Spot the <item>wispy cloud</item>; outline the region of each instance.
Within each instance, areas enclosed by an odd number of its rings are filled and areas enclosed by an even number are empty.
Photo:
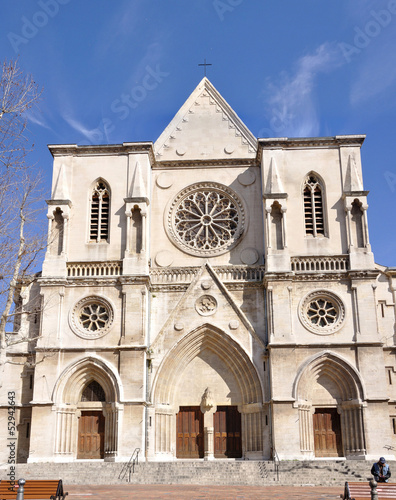
[[[89,129],[82,123],[78,120],[73,117],[69,114],[64,113],[62,116],[65,121],[81,136],[85,137],[88,141],[95,144],[99,142],[98,135],[98,129]]]
[[[280,82],[267,81],[265,92],[271,131],[276,135],[293,136],[315,136],[319,134],[320,125],[315,98],[314,90],[317,78],[322,73],[330,72],[343,64],[341,53],[335,44],[324,43],[313,52],[302,57],[296,62],[294,74],[285,73],[281,74]]]
[[[32,110],[30,110],[26,112],[26,116],[27,116],[29,122],[33,123],[36,125],[40,126],[49,130],[52,130],[52,127],[48,125],[46,120],[44,117],[40,112]]]
[[[111,19],[107,20],[101,33],[97,40],[96,47],[96,56],[100,58],[115,50],[123,52],[126,51],[131,51],[131,40],[137,36],[137,29],[141,20],[139,8],[139,2],[135,0],[130,0],[115,4],[115,8],[114,13]]]

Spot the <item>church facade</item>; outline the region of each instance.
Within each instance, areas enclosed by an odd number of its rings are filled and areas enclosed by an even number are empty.
[[[391,459],[396,445],[395,338],[395,269],[376,265],[370,246],[367,213],[367,193],[363,187],[360,149],[365,136],[357,135],[316,138],[256,139],[205,77],[155,143],[148,142],[95,146],[55,145],[49,147],[54,159],[52,198],[48,202],[48,247],[39,281],[22,292],[22,310],[27,311],[34,295],[41,300],[38,320],[23,315],[20,328],[38,341],[34,341],[35,362],[29,368],[7,363],[5,380],[13,380],[18,418],[18,456],[21,461],[127,460],[137,448],[144,460],[209,459],[309,459],[332,457],[373,460],[383,455]],[[22,343],[9,356],[24,355]]]

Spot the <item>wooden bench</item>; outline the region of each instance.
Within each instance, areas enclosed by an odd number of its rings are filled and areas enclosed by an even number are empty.
[[[65,500],[68,493],[64,493],[63,488],[62,480],[26,480],[24,487],[24,500],[39,500],[43,499],[60,500]],[[16,499],[18,490],[18,481],[0,481],[0,500]]]
[[[364,500],[371,499],[371,488],[369,482],[346,482],[345,485],[344,494],[339,496],[345,500]],[[378,483],[377,486],[378,500],[396,499],[396,483]]]

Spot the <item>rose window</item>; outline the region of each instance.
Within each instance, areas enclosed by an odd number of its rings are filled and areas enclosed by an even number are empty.
[[[225,251],[235,244],[243,232],[245,220],[245,214],[242,204],[235,194],[228,188],[219,184],[209,183],[203,183],[197,186],[191,186],[180,193],[174,202],[171,212],[169,223],[169,231],[173,239],[189,253],[198,254],[215,254]]]
[[[99,304],[94,303],[86,306],[81,309],[80,314],[80,323],[82,324],[83,328],[89,331],[94,331],[102,329],[107,325],[109,318],[108,312],[105,307]]]
[[[74,332],[81,337],[88,339],[92,339],[99,338],[106,334],[112,326],[114,317],[114,310],[108,301],[101,297],[95,296],[86,297],[77,302],[72,310],[71,310],[69,318],[70,324]]]
[[[315,333],[328,334],[335,332],[340,328],[343,322],[345,314],[345,309],[341,300],[333,293],[326,291],[311,292],[301,301],[299,311],[300,320],[307,329]]]

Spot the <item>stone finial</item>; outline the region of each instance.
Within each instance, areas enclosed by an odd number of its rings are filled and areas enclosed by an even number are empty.
[[[270,164],[265,191],[266,194],[284,193],[284,191],[280,176],[277,167],[275,159],[272,156]]]
[[[69,200],[69,193],[67,184],[66,173],[66,166],[62,163],[60,167],[54,188],[52,196],[52,200]]]
[[[346,175],[345,179],[344,192],[358,192],[363,191],[363,186],[358,174],[357,167],[355,159],[353,155],[349,155]]]
[[[205,390],[201,400],[201,404],[200,407],[202,412],[204,413],[210,410],[214,405],[212,394],[208,386]]]
[[[136,200],[143,199],[147,198],[146,188],[144,182],[139,161],[137,161],[136,164],[129,195],[129,199]]]

